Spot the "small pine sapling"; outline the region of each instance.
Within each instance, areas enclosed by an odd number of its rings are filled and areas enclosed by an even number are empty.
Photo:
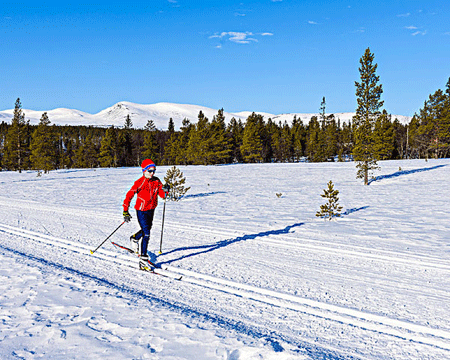
[[[328,199],[328,203],[320,206],[320,210],[316,214],[317,217],[321,217],[326,219],[331,220],[335,217],[341,216],[340,211],[342,210],[342,206],[339,206],[338,202],[340,197],[338,197],[339,191],[334,189],[334,185],[331,180],[328,183],[328,189],[324,189],[324,194],[321,195],[321,197]]]
[[[170,188],[168,195],[168,200],[177,201],[181,199],[184,195],[191,187],[184,187],[186,179],[181,171],[175,166],[171,167],[173,168],[168,169],[164,178],[166,184],[168,184]]]

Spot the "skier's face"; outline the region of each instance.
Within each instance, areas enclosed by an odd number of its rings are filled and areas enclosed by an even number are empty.
[[[148,170],[144,172],[144,176],[149,179],[153,177],[155,170]]]

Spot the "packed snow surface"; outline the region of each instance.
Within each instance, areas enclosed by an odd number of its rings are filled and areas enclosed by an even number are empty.
[[[163,202],[157,208],[149,247],[152,261],[161,267],[159,275],[138,270],[137,257],[111,244],[108,239],[94,254],[90,253],[122,223],[122,203],[125,193],[141,174],[140,168],[59,170],[38,177],[36,172],[0,172],[0,359],[440,359],[450,359],[450,221],[448,183],[450,176],[450,159],[379,162],[381,170],[368,187],[355,178],[355,163],[307,163],[180,167],[191,189],[180,202],[167,202],[161,256],[159,251]],[[325,200],[320,196],[330,180],[336,185],[343,210],[342,217],[329,221],[314,216]],[[119,228],[109,240],[128,246],[130,235],[139,229],[133,210],[133,219]],[[157,176],[163,177],[168,167],[157,168]]]

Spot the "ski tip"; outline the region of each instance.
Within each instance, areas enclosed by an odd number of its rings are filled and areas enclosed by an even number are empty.
[[[162,253],[162,251],[159,251],[160,256]]]
[[[90,250],[90,254],[93,254],[94,253],[93,250]]]

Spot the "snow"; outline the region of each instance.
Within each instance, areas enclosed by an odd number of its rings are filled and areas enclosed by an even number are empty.
[[[198,115],[201,110],[210,121],[218,114],[218,109],[214,109],[203,106],[186,104],[165,103],[147,104],[138,104],[126,101],[122,101],[96,114],[91,114],[77,110],[61,108],[51,110],[41,111],[23,109],[26,120],[30,120],[30,124],[38,124],[43,113],[46,112],[52,124],[59,125],[111,126],[122,127],[127,116],[129,115],[133,123],[134,128],[144,128],[149,120],[153,120],[157,129],[163,130],[167,130],[169,119],[172,118],[176,129],[179,130],[184,119],[189,119],[191,123],[196,123],[198,119]],[[305,124],[309,122],[312,116],[318,116],[318,114],[306,114],[302,113],[282,114],[272,114],[261,112],[256,113],[263,115],[265,120],[271,119],[276,122],[287,122],[291,125],[294,115]],[[252,112],[248,111],[238,112],[223,112],[227,123],[233,118],[240,119],[244,122]],[[334,114],[336,119],[340,119],[342,125],[345,121],[348,125],[355,113],[348,112]],[[0,111],[0,120],[10,122],[13,116],[14,109]],[[410,123],[411,117],[399,115],[392,115],[392,121],[397,117],[401,123],[406,124]]]
[[[450,159],[428,160],[381,161],[381,170],[368,187],[356,179],[355,163],[244,164],[221,166],[180,166],[191,189],[182,201],[166,203],[162,256],[158,254],[161,231],[162,201],[157,209],[149,247],[152,260],[162,266],[161,272],[169,277],[151,274],[137,270],[137,258],[107,242],[94,254],[90,254],[122,221],[122,203],[125,193],[140,174],[140,168],[58,170],[37,178],[37,172],[0,172],[0,359],[7,359],[295,359],[450,359],[450,234],[447,185],[450,174]],[[330,179],[334,182],[344,208],[342,217],[329,221],[314,216],[325,200],[320,196]],[[133,212],[132,223],[122,225],[110,239],[127,246],[129,236],[139,228]],[[169,167],[161,166],[156,170],[161,178]],[[172,278],[183,275],[181,281]]]

